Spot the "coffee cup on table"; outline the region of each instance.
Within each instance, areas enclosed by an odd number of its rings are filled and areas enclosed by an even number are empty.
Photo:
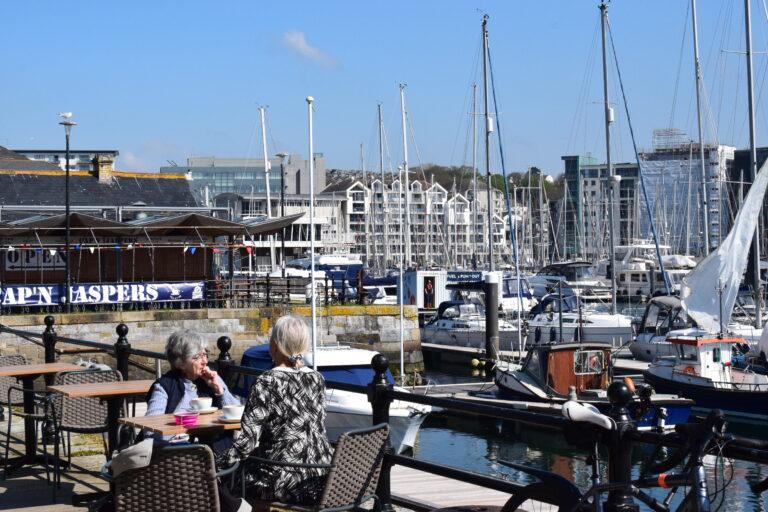
[[[245,407],[241,405],[227,405],[223,407],[223,413],[222,418],[229,420],[241,419],[242,415]]]
[[[212,403],[212,398],[208,397],[198,397],[190,401],[190,407],[194,410],[199,411],[207,409],[211,407]]]

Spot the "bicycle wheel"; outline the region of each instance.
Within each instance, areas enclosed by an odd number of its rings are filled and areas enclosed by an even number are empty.
[[[505,504],[500,512],[514,512],[520,509],[532,512],[543,512],[566,511],[572,510],[575,504],[568,502],[561,496],[554,494],[552,488],[540,482],[526,485],[520,492],[513,495]]]

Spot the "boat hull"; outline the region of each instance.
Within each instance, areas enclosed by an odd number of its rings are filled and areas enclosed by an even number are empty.
[[[763,421],[768,419],[768,391],[751,391],[733,390],[694,385],[679,381],[673,381],[657,375],[647,370],[643,374],[646,382],[650,384],[659,392],[672,392],[695,401],[695,408],[704,410],[721,409],[726,415],[746,421]]]
[[[485,331],[475,330],[468,331],[422,328],[422,342],[449,346],[485,349]],[[499,330],[499,350],[514,350],[518,348],[518,336],[517,331],[509,331]]]
[[[660,427],[669,428],[679,423],[687,422],[693,405],[690,400],[669,397],[652,399],[652,407],[637,422],[638,428],[653,428]],[[499,398],[512,401],[547,403],[558,406],[566,402],[568,398],[554,395],[542,396],[530,391],[530,385],[526,385],[511,372],[504,375],[497,375],[496,381]],[[586,397],[580,396],[578,402],[594,405],[602,414],[608,414],[612,406],[606,397]],[[638,403],[633,402],[628,405],[631,417],[636,417]],[[554,414],[560,409],[553,409]]]
[[[390,414],[389,424],[390,428],[390,442],[393,448],[398,454],[414,447],[419,429],[428,414],[412,413],[410,414],[394,415]],[[342,433],[355,429],[369,428],[372,424],[372,418],[371,414],[349,412],[338,410],[334,411],[329,409],[326,418],[326,433],[330,442],[335,442]]]

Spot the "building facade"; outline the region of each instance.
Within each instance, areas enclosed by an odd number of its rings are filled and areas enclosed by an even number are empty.
[[[90,171],[94,169],[94,160],[98,157],[106,162],[108,159],[113,171],[114,169],[114,163],[119,154],[119,150],[84,150],[80,149],[74,150],[70,149],[70,170]],[[12,151],[30,160],[36,161],[47,162],[56,166],[62,170],[66,170],[66,152],[64,149],[60,150],[40,149],[13,149]]]
[[[200,204],[210,203],[214,198],[222,194],[232,194],[253,196],[266,195],[266,182],[267,176],[263,159],[251,158],[192,157],[187,159],[187,165],[162,167],[159,172],[183,174],[189,179],[191,187]],[[286,157],[283,164],[278,156],[269,160],[268,170],[270,195],[279,197],[281,189],[281,162],[284,175],[285,193],[295,195],[309,195],[309,162],[300,155],[291,154]],[[314,185],[315,193],[320,193],[326,186],[326,178],[325,159],[323,153],[314,153]]]

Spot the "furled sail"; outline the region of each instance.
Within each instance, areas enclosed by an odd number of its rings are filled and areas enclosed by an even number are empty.
[[[747,265],[749,252],[758,220],[760,210],[768,183],[768,166],[764,163],[754,181],[736,217],[732,229],[717,249],[708,255],[696,268],[683,278],[681,290],[682,307],[701,328],[713,334],[720,332],[720,295],[717,288],[722,286],[722,324],[724,328],[729,324],[741,280]]]

